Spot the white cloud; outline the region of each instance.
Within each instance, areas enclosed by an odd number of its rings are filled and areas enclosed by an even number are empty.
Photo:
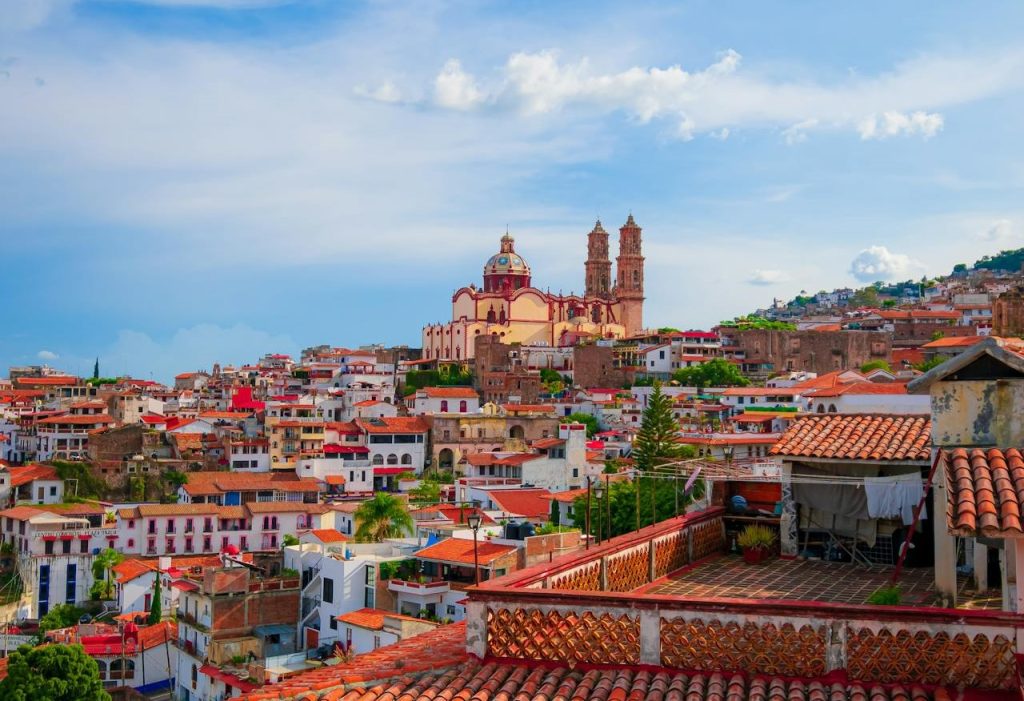
[[[904,254],[890,252],[885,246],[872,246],[861,251],[851,262],[850,273],[858,280],[862,282],[886,281],[897,279],[906,279],[922,269],[924,265]]]
[[[790,281],[790,276],[783,271],[772,269],[755,269],[747,281],[750,285],[768,286]]]
[[[59,355],[49,350],[41,350],[37,353],[37,357],[41,360],[48,361],[53,361],[58,359]]]
[[[817,127],[819,123],[817,119],[806,119],[795,124],[785,129],[782,133],[784,140],[787,145],[794,145],[806,141],[808,131]]]
[[[978,233],[977,237],[984,241],[1001,243],[1006,242],[1014,238],[1014,233],[1012,221],[1004,218],[993,221],[984,231]]]
[[[354,90],[355,94],[378,102],[387,103],[397,103],[402,101],[402,96],[400,91],[391,81],[381,83],[378,87],[371,89],[364,86],[357,86]]]
[[[871,115],[862,120],[858,126],[858,131],[862,139],[866,140],[875,139],[882,139],[902,135],[920,135],[926,139],[931,138],[941,130],[944,124],[942,115],[935,113],[926,113],[922,111],[916,111],[910,114],[890,111],[880,115]]]
[[[483,102],[485,95],[477,86],[473,77],[464,71],[459,60],[450,58],[445,64],[435,80],[435,102],[442,107],[458,110],[470,110]]]
[[[950,58],[926,56],[899,65],[889,72],[871,78],[853,75],[836,84],[827,85],[772,78],[740,70],[741,54],[730,49],[702,70],[688,71],[677,65],[664,68],[635,66],[618,72],[597,72],[585,56],[574,62],[563,62],[555,50],[515,53],[507,60],[502,81],[489,90],[478,86],[453,58],[438,77],[452,82],[451,99],[436,102],[461,111],[488,102],[511,107],[525,115],[540,116],[576,107],[590,111],[623,111],[642,124],[659,118],[674,122],[676,135],[687,140],[697,133],[739,127],[782,127],[786,144],[800,143],[811,128],[857,130],[863,139],[916,135],[928,139],[943,127],[943,115],[930,110],[965,103],[1003,92],[1024,83],[1024,51],[1005,51],[995,57],[983,56]]]
[[[724,127],[717,131],[712,131],[709,135],[713,138],[719,140],[724,141],[728,139],[730,135],[730,131],[728,127]]]

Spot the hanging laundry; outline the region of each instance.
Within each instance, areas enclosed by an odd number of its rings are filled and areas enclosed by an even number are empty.
[[[893,475],[881,477],[870,477],[863,479],[868,513],[871,518],[901,518],[904,525],[910,525],[913,521],[913,513],[924,493],[922,477],[918,472],[899,475]],[[922,506],[921,519],[927,518],[926,510]]]

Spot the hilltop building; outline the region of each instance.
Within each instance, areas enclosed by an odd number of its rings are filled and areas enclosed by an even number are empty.
[[[588,236],[588,257],[585,263],[586,288],[583,295],[552,294],[533,287],[530,265],[515,250],[513,237],[507,233],[501,238],[500,249],[484,265],[482,289],[470,284],[454,292],[452,321],[423,327],[423,355],[427,360],[460,361],[475,357],[475,338],[494,334],[504,343],[571,345],[582,338],[620,338],[637,333],[643,328],[644,268],[641,240],[642,230],[630,214],[625,224],[620,228],[616,275],[613,282],[607,232],[599,220]]]

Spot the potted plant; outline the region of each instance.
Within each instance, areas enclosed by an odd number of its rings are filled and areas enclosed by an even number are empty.
[[[742,549],[744,560],[750,564],[757,564],[767,559],[772,552],[778,537],[773,530],[764,525],[749,525],[738,535],[737,542]]]

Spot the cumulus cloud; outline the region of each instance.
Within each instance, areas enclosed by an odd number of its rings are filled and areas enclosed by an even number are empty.
[[[922,111],[916,111],[910,114],[892,111],[877,115],[871,115],[862,120],[858,126],[858,131],[862,139],[866,140],[887,138],[902,135],[919,135],[926,139],[931,138],[942,129],[944,122],[942,115],[934,113],[929,114]]]
[[[58,359],[59,355],[49,350],[41,350],[37,353],[37,357],[41,360],[48,361],[53,361]]]
[[[850,273],[858,280],[864,282],[882,281],[896,279],[904,279],[912,275],[924,266],[905,254],[891,252],[884,246],[872,246],[861,251],[851,262]]]
[[[1014,234],[1012,222],[1008,219],[999,219],[994,221],[983,231],[978,233],[977,236],[981,240],[989,242],[1004,242],[1013,238]]]
[[[790,280],[789,275],[783,271],[775,269],[755,269],[747,281],[750,285],[767,286],[783,283]]]
[[[469,110],[484,102],[485,95],[477,86],[474,78],[463,70],[460,61],[456,59],[450,59],[445,64],[442,70],[435,80],[435,102],[442,107],[458,110]]]
[[[943,128],[943,116],[934,109],[980,99],[1020,84],[1024,73],[1024,51],[1003,52],[999,57],[921,57],[874,77],[853,75],[836,84],[816,84],[768,77],[740,70],[743,57],[730,48],[704,68],[689,71],[678,65],[663,67],[631,67],[618,72],[596,72],[587,58],[563,62],[558,51],[518,52],[508,58],[501,81],[489,88],[479,86],[455,58],[448,62],[437,79],[437,105],[465,111],[486,104],[502,105],[533,117],[577,107],[595,111],[623,111],[639,123],[667,119],[678,138],[689,139],[697,132],[722,133],[721,129],[781,127],[785,143],[794,144],[805,140],[811,129],[843,129],[857,131],[863,140],[907,136],[933,137]]]

